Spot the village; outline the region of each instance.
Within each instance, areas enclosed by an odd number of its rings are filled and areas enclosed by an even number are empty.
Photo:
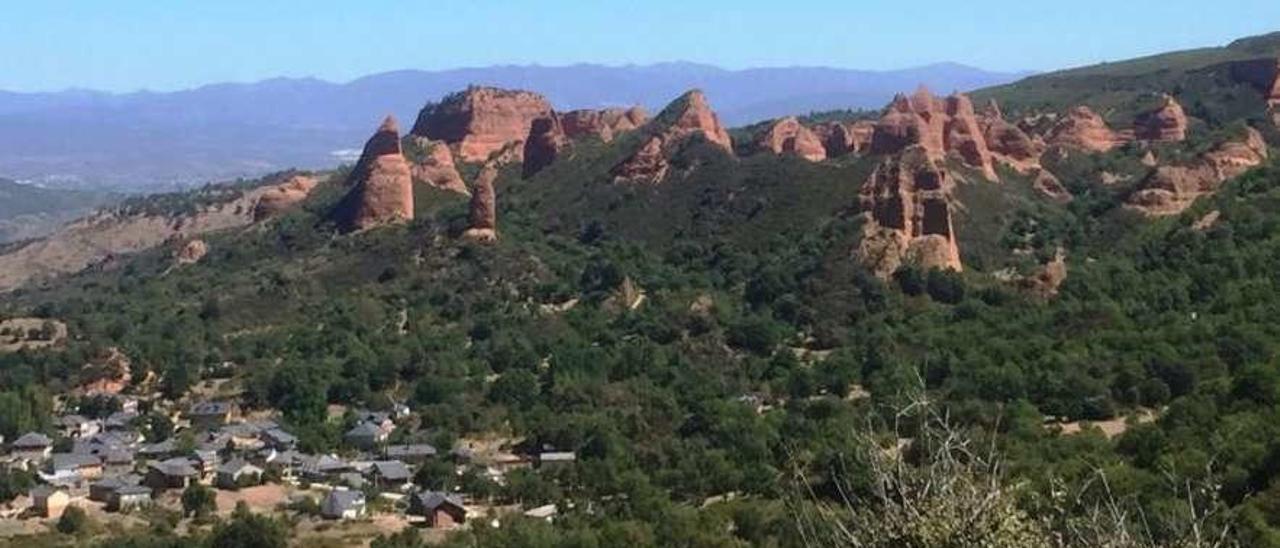
[[[372,524],[380,533],[414,526],[442,537],[444,532],[478,523],[496,527],[510,514],[551,521],[558,512],[554,504],[525,509],[517,503],[497,504],[491,494],[467,493],[463,481],[439,482],[441,490],[423,489],[420,473],[476,477],[490,485],[502,486],[512,470],[569,467],[577,461],[575,453],[522,448],[507,442],[463,441],[445,450],[414,440],[400,425],[414,423],[412,410],[400,403],[386,411],[344,410],[352,426],[343,434],[339,451],[314,455],[299,450],[299,439],[274,419],[242,412],[237,402],[225,400],[202,400],[179,406],[117,394],[96,394],[95,407],[105,400],[113,411],[101,418],[91,418],[72,408],[56,417],[53,432],[28,432],[5,442],[0,464],[6,471],[26,473],[34,481],[27,493],[0,507],[0,518],[10,525],[0,529],[0,538],[51,531],[59,519],[73,507],[105,521],[162,509],[187,517],[189,492],[209,491],[213,504],[199,513],[229,514],[240,503],[259,513],[293,512],[320,530]],[[172,421],[172,433],[161,440],[147,439],[147,420],[159,415]]]

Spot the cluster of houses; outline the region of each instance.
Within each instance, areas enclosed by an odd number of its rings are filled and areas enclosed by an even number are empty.
[[[466,451],[442,455],[430,444],[387,444],[397,419],[408,413],[403,407],[391,412],[359,412],[354,426],[344,434],[344,443],[355,449],[356,458],[309,454],[297,450],[298,439],[272,420],[241,420],[236,405],[229,402],[199,402],[176,415],[177,423],[192,433],[183,442],[176,437],[149,443],[135,426],[139,417],[136,401],[121,398],[121,410],[101,420],[75,415],[57,417],[58,440],[39,432],[25,433],[10,442],[0,460],[4,466],[23,469],[38,475],[39,485],[30,491],[30,515],[54,519],[80,498],[98,502],[108,511],[125,512],[150,506],[165,492],[182,490],[195,483],[232,491],[271,482],[316,487],[326,493],[320,504],[321,516],[331,519],[356,519],[368,514],[367,494],[390,493],[416,521],[432,527],[451,527],[466,522],[467,510],[461,495],[418,490],[412,482],[416,468],[433,458],[464,459]]]

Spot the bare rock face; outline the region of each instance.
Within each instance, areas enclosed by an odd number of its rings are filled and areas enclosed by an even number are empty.
[[[1230,71],[1233,79],[1250,85],[1262,93],[1269,107],[1280,107],[1280,59],[1270,58],[1259,59],[1235,62],[1231,64]]]
[[[394,117],[388,116],[366,146],[365,151],[348,181],[351,190],[339,205],[335,213],[337,220],[347,230],[363,230],[381,225],[412,220],[414,215],[414,198],[411,171],[401,149],[398,127]]]
[[[464,232],[463,237],[468,239],[485,242],[492,242],[498,239],[496,223],[496,194],[493,184],[498,176],[498,169],[495,163],[490,162],[483,167],[473,187],[472,198],[470,204],[470,224],[468,229]]]
[[[560,116],[560,123],[567,138],[575,140],[587,137],[599,138],[604,142],[610,142],[617,136],[623,133],[637,129],[648,122],[648,116],[643,108],[638,106],[630,109],[578,110],[565,113]]]
[[[984,133],[969,98],[961,93],[943,99],[937,98],[923,86],[910,97],[900,95],[896,97],[875,127],[870,147],[872,154],[895,154],[911,146],[918,145],[933,159],[945,158],[949,154],[954,155],[966,165],[978,170],[989,180],[998,180]]]
[[[1172,215],[1184,211],[1199,197],[1213,193],[1224,183],[1263,163],[1267,157],[1267,146],[1260,133],[1249,127],[1241,139],[1222,143],[1196,160],[1184,165],[1158,167],[1142,185],[1142,189],[1132,195],[1126,206],[1150,216]]]
[[[757,135],[755,141],[755,147],[759,150],[769,151],[775,154],[783,154],[796,156],[811,162],[817,162],[827,159],[826,149],[817,134],[804,126],[794,117],[787,117],[775,121]]]
[[[617,181],[658,183],[663,179],[670,166],[664,152],[664,139],[658,135],[649,138],[643,146],[629,158],[612,169],[611,173]]]
[[[1100,116],[1086,106],[1078,106],[1059,119],[1055,125],[1049,130],[1047,141],[1050,145],[1090,152],[1106,152],[1119,145],[1122,141],[1121,137],[1111,130]]]
[[[1134,121],[1134,132],[1137,139],[1147,141],[1170,142],[1180,142],[1185,140],[1188,122],[1184,111],[1180,104],[1171,96],[1166,94],[1161,98],[1162,105],[1151,111],[1140,114]]]
[[[254,207],[253,217],[255,222],[260,222],[279,215],[306,199],[317,184],[314,177],[302,175],[294,175],[280,184],[276,185],[265,191],[258,200]]]
[[[850,154],[865,154],[870,148],[875,128],[875,122],[861,120],[854,122],[830,122],[819,125],[812,130],[820,138],[825,148],[827,157],[831,158],[843,156]]]
[[[674,101],[646,126],[649,135],[640,149],[611,169],[615,181],[655,183],[660,182],[669,170],[670,164],[667,157],[694,137],[699,137],[733,155],[732,140],[700,90],[692,90]]]
[[[681,141],[693,135],[700,135],[710,142],[722,148],[731,155],[733,150],[731,138],[715,113],[711,108],[702,90],[691,90],[664,109],[658,119],[669,123],[664,141],[671,143]]]
[[[911,263],[922,267],[958,270],[962,269],[952,221],[952,184],[945,169],[920,146],[914,146],[895,157],[887,158],[876,168],[860,190],[860,207],[869,216],[858,252],[859,257],[878,277],[887,278],[904,264]]]
[[[433,141],[425,137],[413,135],[409,137],[410,147],[414,152],[410,167],[412,178],[440,189],[465,194],[470,194],[455,164],[452,152],[446,143],[442,141]]]
[[[523,142],[529,134],[534,120],[553,115],[551,104],[542,96],[532,92],[507,90],[490,87],[473,87],[449,96],[437,105],[430,105],[421,112],[411,134],[445,142],[456,149],[456,158],[464,162],[483,162],[510,144]]]
[[[197,239],[193,239],[181,246],[177,251],[175,255],[175,262],[180,266],[190,265],[198,262],[207,255],[209,250],[207,244],[203,240]]]
[[[545,168],[556,160],[567,143],[567,139],[558,117],[554,114],[536,119],[532,124],[528,139],[524,142],[523,157],[523,177],[528,178]]]
[[[1066,203],[1070,201],[1074,198],[1063,184],[1060,181],[1057,177],[1045,169],[1037,167],[1033,172],[1033,187],[1040,192],[1053,200]]]
[[[1009,166],[1020,173],[1026,174],[1035,172],[1040,166],[1040,157],[1043,153],[1043,146],[1016,125],[1005,120],[997,104],[993,99],[984,111],[980,119],[986,143],[995,160]]]

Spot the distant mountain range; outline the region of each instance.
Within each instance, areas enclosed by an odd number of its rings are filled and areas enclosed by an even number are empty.
[[[59,187],[158,190],[285,169],[330,167],[342,161],[341,150],[355,148],[386,112],[411,121],[423,104],[474,83],[542,91],[560,109],[642,104],[654,111],[689,88],[702,87],[730,126],[788,114],[837,109],[880,108],[896,93],[924,84],[938,91],[968,90],[1015,81],[1027,74],[992,72],[955,64],[939,64],[894,71],[873,71],[807,67],[731,70],[691,63],[670,63],[646,66],[504,66],[436,71],[407,70],[373,75],[341,84],[312,79],[276,79],[248,84],[216,84],[179,92],[114,94],[81,90],[52,93],[0,93],[0,174]]]

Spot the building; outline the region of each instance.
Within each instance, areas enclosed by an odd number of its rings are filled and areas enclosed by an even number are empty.
[[[91,484],[89,488],[89,499],[96,502],[109,503],[117,490],[124,487],[128,487],[137,486],[143,479],[139,476],[133,474],[106,478]]]
[[[136,485],[130,485],[116,489],[106,503],[106,509],[110,511],[121,512],[127,512],[136,509],[148,507],[152,502],[152,490],[148,487]]]
[[[92,420],[80,415],[66,415],[58,418],[57,423],[64,436],[68,438],[75,438],[88,437],[98,433],[101,429],[101,424],[97,421]]]
[[[279,428],[272,428],[264,431],[260,434],[261,439],[267,447],[280,451],[288,451],[295,448],[298,440],[295,436]]]
[[[216,450],[196,450],[191,460],[193,465],[198,471],[201,478],[209,478],[216,474],[220,461]]]
[[[390,445],[385,448],[384,455],[388,460],[397,460],[408,463],[420,464],[438,455],[438,451],[434,446],[427,444],[411,444],[407,445]]]
[[[237,409],[234,403],[222,401],[208,401],[194,404],[188,409],[186,416],[193,428],[204,430],[216,429],[228,423],[237,414]]]
[[[39,517],[48,518],[59,518],[70,503],[70,496],[66,490],[49,486],[39,486],[30,490],[29,494],[32,501],[32,509]]]
[[[428,491],[416,493],[410,497],[409,506],[407,511],[410,516],[416,516],[424,518],[427,526],[434,528],[451,528],[465,523],[466,517],[466,509],[460,497],[441,492]]]
[[[234,459],[217,468],[216,485],[221,488],[231,490],[260,484],[264,470],[241,459]]]
[[[344,434],[344,441],[351,446],[367,450],[372,449],[385,442],[389,434],[375,424],[367,422],[361,422]]]
[[[335,489],[329,492],[321,506],[321,515],[328,519],[357,519],[366,515],[367,510],[365,497],[363,493],[356,491]]]
[[[539,467],[557,466],[563,466],[573,464],[576,460],[576,454],[572,452],[543,452],[538,455],[538,463]]]
[[[398,490],[410,483],[413,475],[405,463],[395,460],[389,461],[378,461],[373,463],[369,470],[369,475],[372,481],[379,487],[383,489],[393,489]]]
[[[55,474],[77,473],[84,480],[93,480],[102,476],[104,468],[101,459],[97,456],[88,454],[66,453],[51,454],[49,471]]]
[[[298,474],[311,481],[327,481],[337,477],[341,474],[352,470],[351,465],[335,456],[331,455],[321,455],[319,456],[307,456],[301,457],[295,468]]]
[[[171,489],[184,489],[192,483],[198,481],[200,474],[187,458],[174,458],[168,460],[150,464],[145,480],[146,485],[158,490]]]
[[[14,457],[36,462],[41,462],[50,456],[52,449],[52,440],[47,436],[43,434],[35,432],[29,432],[19,437],[13,441],[10,447]]]

